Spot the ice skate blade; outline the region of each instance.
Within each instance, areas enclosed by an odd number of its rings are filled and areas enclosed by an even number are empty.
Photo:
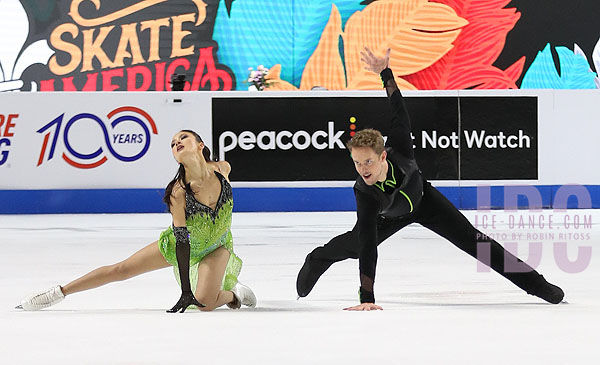
[[[16,309],[23,309],[22,305],[19,305],[14,308]]]

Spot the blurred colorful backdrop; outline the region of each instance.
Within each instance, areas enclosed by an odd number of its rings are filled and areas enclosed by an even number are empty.
[[[600,32],[596,22],[600,17],[600,2],[483,0],[284,0],[272,1],[250,0],[125,0],[117,2],[105,0],[38,1],[34,0],[0,0],[0,91],[102,91],[125,90],[129,91],[170,90],[170,76],[175,73],[186,75],[185,90],[248,90],[249,69],[263,66],[269,70],[266,90],[308,90],[318,87],[332,90],[375,89],[381,87],[378,77],[365,71],[361,65],[359,52],[366,45],[379,55],[391,48],[391,66],[402,89],[436,90],[455,89],[600,89],[597,73],[600,66]]]

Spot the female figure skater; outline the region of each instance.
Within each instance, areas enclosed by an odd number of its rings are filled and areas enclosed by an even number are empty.
[[[182,292],[179,300],[168,312],[184,312],[188,306],[194,305],[203,311],[210,311],[225,304],[232,309],[240,308],[241,304],[251,307],[256,306],[256,299],[251,289],[236,281],[243,263],[233,252],[231,225],[233,203],[231,186],[227,180],[232,167],[225,161],[216,162],[210,161],[210,152],[198,134],[189,130],[183,130],[176,134],[171,142],[172,154],[180,166],[176,176],[168,185],[163,199],[168,206],[173,220],[172,226],[161,233],[159,239],[140,250],[124,261],[108,266],[98,268],[64,286],[57,286],[44,292],[26,297],[17,308],[28,310],[38,310],[58,303],[67,295],[101,286],[111,282],[124,280],[144,273],[173,265],[177,279],[180,283]]]
[[[480,232],[436,189],[422,177],[414,156],[412,145],[410,120],[400,91],[388,66],[390,49],[383,58],[376,56],[366,47],[360,58],[366,65],[365,69],[380,75],[393,111],[393,118],[385,146],[381,133],[373,129],[367,129],[357,132],[347,145],[359,176],[354,186],[357,209],[357,222],[352,231],[338,236],[322,247],[318,247],[308,254],[297,278],[297,291],[300,298],[309,294],[319,278],[333,263],[350,258],[359,259],[360,281],[360,304],[345,310],[375,310],[383,308],[375,304],[374,285],[377,257],[377,245],[410,223],[416,222],[447,239],[459,248],[476,258],[478,243],[490,243],[490,262],[483,262],[522,289],[551,303],[559,304],[565,295],[560,288],[547,282],[540,274],[505,250],[501,245]],[[505,269],[505,259],[513,263],[512,269]]]

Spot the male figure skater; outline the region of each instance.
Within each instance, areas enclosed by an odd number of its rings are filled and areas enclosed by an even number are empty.
[[[350,258],[359,259],[360,279],[360,304],[345,310],[375,310],[383,308],[375,304],[374,286],[377,258],[377,245],[410,223],[418,223],[447,239],[459,248],[477,259],[478,243],[488,242],[490,246],[490,262],[483,262],[528,293],[556,305],[562,301],[565,293],[558,287],[549,283],[535,270],[505,250],[502,246],[479,231],[436,189],[422,177],[414,156],[410,122],[403,98],[392,73],[388,67],[390,49],[383,58],[376,56],[366,47],[360,58],[366,65],[365,69],[380,75],[393,111],[393,116],[386,144],[379,130],[367,129],[357,132],[347,145],[359,176],[354,186],[357,209],[357,222],[353,230],[338,236],[322,247],[318,247],[308,254],[297,278],[297,291],[300,298],[308,295],[321,275],[335,262]],[[510,260],[512,267],[505,269],[505,260]]]

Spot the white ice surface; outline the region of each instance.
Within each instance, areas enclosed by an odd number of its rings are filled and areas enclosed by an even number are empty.
[[[542,261],[537,268],[547,279],[565,289],[567,304],[551,305],[525,293],[494,272],[478,272],[475,260],[418,224],[407,227],[380,246],[375,290],[377,301],[385,310],[373,312],[346,312],[342,308],[357,304],[358,262],[352,259],[334,265],[321,279],[309,297],[296,301],[295,279],[308,251],[354,226],[355,213],[234,213],[233,230],[236,251],[245,263],[239,280],[252,287],[258,298],[258,308],[234,311],[223,307],[209,314],[191,310],[183,314],[165,314],[180,296],[170,268],[67,297],[62,303],[38,312],[26,312],[13,309],[25,295],[67,282],[97,267],[120,261],[156,238],[171,221],[167,214],[123,215],[0,215],[0,363],[5,364],[424,364],[596,364],[600,355],[600,244],[600,210],[566,212],[464,212],[470,219],[496,216],[496,227],[487,233],[586,233],[590,238],[568,241],[569,258],[574,261],[580,247],[593,247],[590,264],[580,273],[567,273],[557,265],[551,240],[543,242]],[[552,215],[557,223],[553,229],[534,227],[508,229],[509,215]],[[593,227],[568,229],[561,224],[563,215],[593,216]],[[527,240],[520,240],[519,255],[527,259]]]

